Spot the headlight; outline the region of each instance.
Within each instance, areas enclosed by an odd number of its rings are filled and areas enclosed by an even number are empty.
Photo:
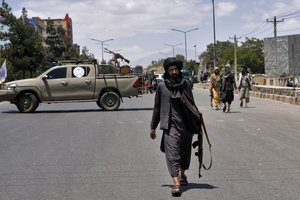
[[[12,90],[16,88],[18,84],[14,83],[13,84],[7,85],[7,89],[10,90]]]
[[[1,84],[0,87],[1,90],[7,90],[8,88],[6,84]]]

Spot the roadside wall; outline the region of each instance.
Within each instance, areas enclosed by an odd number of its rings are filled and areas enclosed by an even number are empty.
[[[300,88],[295,88],[295,91],[294,91],[292,87],[283,87],[269,86],[257,85],[253,85],[252,87],[252,91],[250,92],[250,96],[251,96],[259,98],[271,99],[269,100],[279,101],[284,103],[288,103],[298,105],[300,106]],[[194,86],[195,87],[208,90],[209,84],[207,83],[195,83]],[[293,96],[294,92],[295,92],[295,96]]]

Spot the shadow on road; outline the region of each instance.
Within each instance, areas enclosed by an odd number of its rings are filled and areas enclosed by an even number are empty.
[[[213,189],[218,188],[218,187],[205,183],[188,183],[188,185],[186,186],[181,186],[181,189],[182,193],[183,193],[189,190],[194,189]],[[168,187],[172,188],[174,186],[172,185],[162,185],[162,187]]]
[[[10,114],[29,114],[46,113],[78,113],[95,112],[116,112],[133,111],[142,111],[153,110],[153,108],[122,108],[115,111],[104,111],[100,109],[91,109],[73,110],[38,110],[33,113],[21,113],[16,110],[4,111],[1,113]]]

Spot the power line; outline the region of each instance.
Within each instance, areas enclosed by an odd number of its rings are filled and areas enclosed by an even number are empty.
[[[244,37],[253,33],[260,30],[261,29],[266,25],[268,24],[264,21],[264,22],[257,27],[253,30],[241,36],[242,37]]]
[[[268,19],[258,26],[251,31],[240,36],[243,37],[256,33],[254,32],[257,32],[263,29],[267,24],[267,22],[273,22],[274,25],[274,35],[276,34],[277,30],[275,30],[277,28],[276,25],[277,23],[282,22],[286,19],[288,19],[300,17],[300,10],[297,10],[297,11],[290,13],[279,16],[277,17],[280,18],[285,18],[278,21],[274,16],[275,20],[270,20]],[[259,35],[268,31],[269,29],[269,28],[261,32],[254,35],[254,36]],[[282,32],[281,30],[280,32]]]
[[[300,16],[300,14],[297,15],[288,17],[284,17],[284,19],[289,19],[296,18]]]
[[[281,31],[277,31],[281,33],[284,32],[289,32],[297,30],[299,30],[300,28],[296,28],[294,29],[287,30]]]
[[[266,29],[252,36],[254,37],[264,33],[272,29],[274,27],[270,27]]]
[[[285,15],[279,16],[279,18],[283,18],[288,17],[294,15],[298,13],[300,13],[300,10],[298,10],[292,13],[287,14]]]

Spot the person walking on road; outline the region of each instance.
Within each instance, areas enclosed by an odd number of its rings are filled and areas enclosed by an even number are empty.
[[[209,89],[211,97],[211,104],[214,110],[219,110],[220,100],[220,85],[221,81],[220,74],[220,68],[216,66],[214,68],[214,72],[210,77],[210,82]]]
[[[221,100],[224,105],[223,110],[223,112],[230,112],[230,108],[231,104],[234,99],[234,90],[238,89],[237,88],[234,76],[232,72],[231,73],[231,68],[230,64],[227,64],[225,67],[225,71],[222,75],[221,94]]]
[[[244,103],[244,99],[245,101],[245,107],[247,107],[247,105],[250,101],[250,93],[249,95],[251,88],[251,78],[247,70],[247,67],[244,65],[243,64],[241,72],[239,73],[238,86],[239,95],[240,101],[240,107],[243,107]]]
[[[185,97],[191,98],[195,106],[190,82],[184,79],[181,73],[183,63],[175,58],[172,57],[165,60],[163,66],[165,71],[164,76],[164,81],[159,84],[155,95],[154,106],[150,128],[150,135],[151,139],[156,139],[156,128],[160,122],[160,128],[163,132],[161,144],[161,150],[165,153],[168,170],[174,185],[171,191],[172,196],[181,196],[181,186],[188,184],[187,178],[185,172],[189,168],[191,157],[191,149],[193,136],[194,132],[188,129],[188,123],[184,116],[184,103],[181,96],[185,95]]]

